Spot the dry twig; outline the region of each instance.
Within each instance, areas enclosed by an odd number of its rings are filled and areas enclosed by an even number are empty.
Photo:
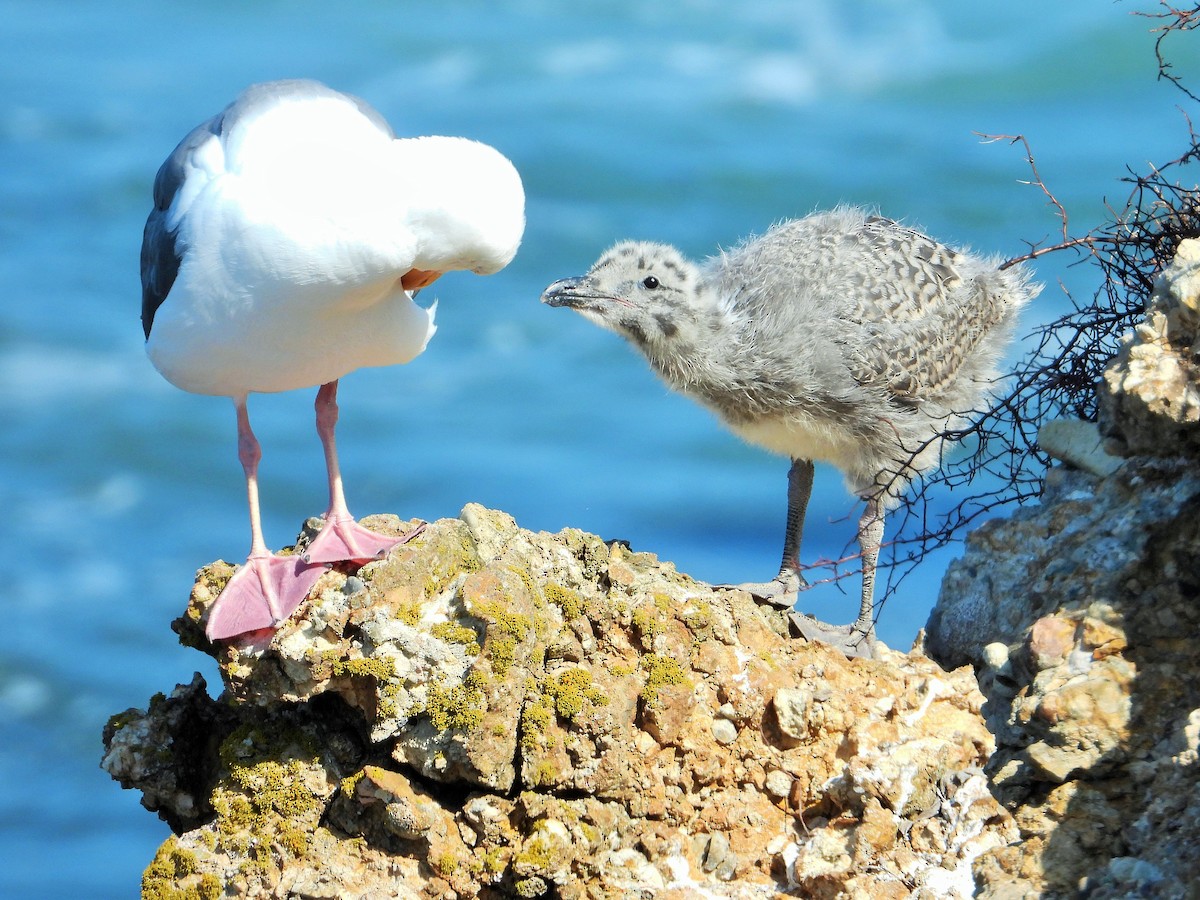
[[[1049,459],[1037,444],[1037,427],[1052,418],[1067,417],[1095,421],[1097,413],[1096,387],[1110,358],[1118,351],[1122,336],[1141,319],[1158,273],[1172,260],[1180,241],[1200,236],[1200,187],[1176,179],[1183,167],[1200,161],[1200,142],[1185,111],[1189,147],[1177,158],[1142,175],[1130,169],[1123,181],[1132,187],[1121,210],[1110,208],[1109,220],[1084,234],[1072,236],[1068,212],[1042,178],[1027,139],[1021,135],[979,135],[987,142],[1005,141],[1022,146],[1032,177],[1024,183],[1041,189],[1061,226],[1061,240],[1028,242],[1028,251],[1003,263],[1007,267],[1068,249],[1099,265],[1104,282],[1090,302],[1079,302],[1064,289],[1073,310],[1034,331],[1035,343],[999,388],[992,406],[973,415],[971,425],[946,436],[966,450],[912,485],[903,505],[888,518],[894,537],[886,545],[877,567],[888,572],[878,609],[926,555],[960,538],[967,528],[1003,508],[1038,500]],[[1172,83],[1193,101],[1198,101],[1162,55],[1166,35],[1200,27],[1200,6],[1181,10],[1162,3],[1161,13],[1139,13],[1165,22],[1153,30],[1160,77]],[[808,567],[832,573],[822,580],[837,580],[855,572],[845,566],[858,557],[848,551],[840,560],[822,560]]]

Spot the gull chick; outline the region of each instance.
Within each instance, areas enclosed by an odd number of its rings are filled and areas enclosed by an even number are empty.
[[[668,385],[712,409],[739,437],[790,458],[787,516],[781,566],[773,581],[738,586],[769,602],[789,608],[807,583],[800,572],[800,544],[815,460],[831,463],[843,472],[848,488],[866,503],[857,528],[863,572],[860,612],[852,626],[831,627],[795,613],[792,618],[803,636],[831,643],[854,655],[871,655],[875,570],[887,512],[914,476],[938,467],[947,433],[966,424],[997,374],[997,362],[1013,331],[1018,310],[1041,290],[1020,267],[998,270],[997,261],[948,247],[915,230],[857,208],[843,207],[778,224],[762,235],[696,266],[672,246],[626,240],[606,252],[584,276],[555,281],[542,295],[543,303],[570,308],[631,341]]]

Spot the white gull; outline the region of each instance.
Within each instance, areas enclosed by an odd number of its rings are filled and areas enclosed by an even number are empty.
[[[250,555],[211,609],[205,630],[212,641],[279,625],[302,601],[327,563],[377,558],[403,539],[359,527],[346,507],[334,438],[337,380],[359,368],[407,363],[422,352],[434,332],[434,309],[416,305],[413,294],[450,269],[491,275],[514,257],[524,231],[524,192],[515,167],[494,148],[455,137],[396,138],[384,118],[365,102],[307,79],[253,84],[221,112],[194,128],[163,163],[154,183],[154,208],[146,222],[141,257],[143,293],[142,318],[148,355],[161,375],[189,392],[232,397],[236,407],[239,457],[246,475],[251,531]],[[247,394],[317,387],[316,419],[327,462],[330,498],[324,526],[303,557],[274,555],[267,550],[260,523],[257,472],[261,452],[248,418]]]

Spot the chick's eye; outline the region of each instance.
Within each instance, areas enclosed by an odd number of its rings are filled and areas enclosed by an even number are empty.
[[[648,289],[655,289],[659,287],[660,283],[658,279],[652,275],[648,275],[642,282],[643,286]]]

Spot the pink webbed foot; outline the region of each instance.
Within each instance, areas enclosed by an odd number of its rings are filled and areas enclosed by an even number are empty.
[[[276,628],[290,616],[305,599],[326,566],[306,563],[300,556],[284,556],[263,554],[250,557],[232,577],[211,608],[206,626],[206,635],[210,641],[224,640],[253,631]]]
[[[310,543],[302,556],[305,562],[313,564],[332,564],[342,562],[366,563],[383,557],[395,546],[406,542],[424,530],[424,524],[401,536],[384,535],[361,526],[352,516],[333,516],[328,518],[318,534]]]

